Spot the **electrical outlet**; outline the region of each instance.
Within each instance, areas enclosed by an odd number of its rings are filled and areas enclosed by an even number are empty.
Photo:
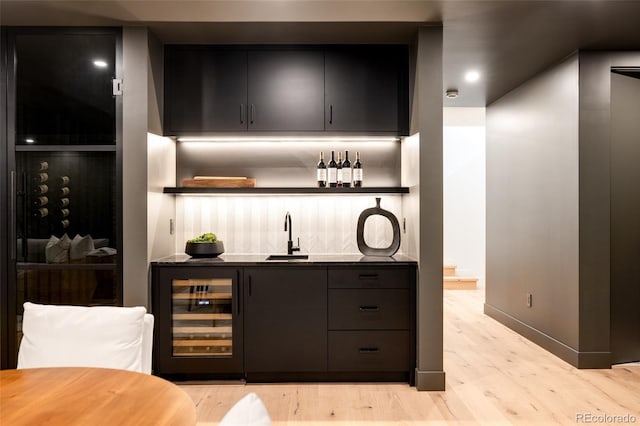
[[[532,295],[531,293],[527,293],[526,296],[526,306],[529,308],[533,307],[532,306]]]

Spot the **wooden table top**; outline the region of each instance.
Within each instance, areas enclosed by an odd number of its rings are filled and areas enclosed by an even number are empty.
[[[182,389],[170,382],[155,376],[123,370],[96,368],[68,368],[43,368],[12,370],[0,370],[0,425],[25,426],[48,425],[52,426],[63,425],[151,425],[155,426],[166,425],[187,426],[196,424],[196,414],[194,402]]]

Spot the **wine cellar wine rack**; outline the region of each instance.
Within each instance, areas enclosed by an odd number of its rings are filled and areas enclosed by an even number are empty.
[[[233,280],[228,278],[219,278],[199,279],[172,279],[172,340],[173,356],[191,357],[198,356],[214,356],[231,357],[233,353]]]

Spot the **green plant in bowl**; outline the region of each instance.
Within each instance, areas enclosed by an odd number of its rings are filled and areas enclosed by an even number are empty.
[[[215,257],[223,253],[224,253],[223,241],[217,239],[217,236],[213,233],[206,233],[192,239],[188,240],[186,244],[185,253],[193,257]]]

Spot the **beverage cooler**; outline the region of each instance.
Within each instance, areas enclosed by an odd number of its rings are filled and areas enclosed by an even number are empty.
[[[22,306],[24,302],[73,305],[122,305],[121,260],[121,211],[120,134],[121,98],[113,93],[121,54],[121,36],[119,30],[7,28],[2,54],[6,81],[2,98],[7,119],[2,128],[4,167],[7,192],[3,196],[8,207],[5,247],[8,260],[3,266],[2,301],[2,368],[14,368],[22,329]]]

